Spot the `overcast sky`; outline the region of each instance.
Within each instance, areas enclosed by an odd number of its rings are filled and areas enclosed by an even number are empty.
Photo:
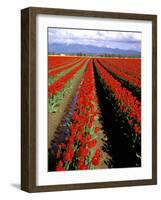
[[[108,31],[85,30],[71,29],[49,28],[48,28],[48,40],[49,44],[53,43],[68,44],[73,44],[92,45],[102,47],[116,48],[123,49],[127,49],[141,51],[141,33],[129,32]]]

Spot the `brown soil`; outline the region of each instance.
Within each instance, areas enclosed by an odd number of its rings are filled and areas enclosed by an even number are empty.
[[[101,151],[101,156],[99,165],[94,168],[97,169],[103,169],[108,168],[109,164],[109,163],[111,159],[110,155],[106,152],[102,150],[105,145],[106,143],[107,145],[107,141],[108,139],[104,132],[102,130],[98,133],[97,134],[97,143],[95,147],[95,151],[96,149],[100,149]],[[98,121],[96,124],[96,126],[102,128],[102,126],[101,122]]]
[[[73,84],[73,89],[65,96],[63,102],[59,107],[58,111],[55,113],[48,113],[48,148],[52,147],[51,146],[51,143],[55,136],[55,132],[61,120],[66,114],[66,110],[68,106],[72,100],[74,96],[75,95],[81,81],[85,70],[87,68],[85,67],[84,67],[79,76],[75,77],[72,86]]]
[[[97,143],[94,149],[94,150],[99,149],[101,150],[101,154],[100,161],[99,165],[98,165],[95,167],[93,168],[98,169],[103,169],[108,168],[110,160],[111,160],[111,158],[109,154],[103,150],[103,146],[104,148],[106,144],[107,145],[108,138],[107,137],[103,129],[101,119],[100,121],[100,117],[102,116],[98,115],[98,121],[97,119],[94,123],[94,127],[99,127],[101,130],[96,134],[97,138]],[[96,109],[100,109],[98,104],[96,103],[95,102],[95,107]]]

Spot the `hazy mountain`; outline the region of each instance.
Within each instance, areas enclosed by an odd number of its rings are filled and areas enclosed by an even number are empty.
[[[116,48],[98,47],[99,46],[90,45],[72,44],[68,44],[52,43],[54,44],[49,44],[49,50],[48,48],[49,53],[54,53],[73,54],[81,53],[86,54],[98,55],[103,54],[116,54],[129,55],[129,56],[133,55],[135,56],[140,54],[140,52],[133,50],[127,50]]]

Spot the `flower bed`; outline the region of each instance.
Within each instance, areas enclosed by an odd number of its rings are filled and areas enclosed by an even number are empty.
[[[95,59],[95,64],[98,72],[105,86],[106,87],[110,90],[113,96],[117,103],[118,108],[119,106],[120,111],[127,115],[127,119],[130,126],[133,127],[134,130],[136,135],[139,136],[141,133],[141,105],[140,101],[137,100],[135,96],[133,96],[131,92],[126,89],[126,88],[121,86],[120,82],[113,78],[113,76],[108,73]],[[114,108],[115,110],[115,107]]]
[[[83,170],[88,169],[92,169],[99,165],[100,161],[101,153],[99,148],[96,148],[97,140],[97,134],[99,134],[100,128],[94,125],[98,118],[99,110],[96,106],[97,102],[95,85],[92,60],[90,60],[82,82],[80,87],[76,105],[73,113],[71,122],[69,124],[69,132],[64,143],[59,144],[59,148],[57,157],[58,161],[57,163],[56,170],[59,171],[73,169]]]

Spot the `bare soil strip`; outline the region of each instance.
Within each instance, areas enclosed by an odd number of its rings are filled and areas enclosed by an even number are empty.
[[[97,134],[97,143],[95,147],[94,146],[94,150],[99,149],[101,150],[101,156],[99,165],[95,166],[94,169],[105,169],[109,168],[111,160],[112,159],[108,152],[103,150],[108,141],[108,137],[107,136],[108,134],[104,131],[101,119],[101,115],[97,116],[99,117],[97,122],[95,122],[94,126],[97,127],[99,127],[101,129]],[[99,106],[97,103],[96,107],[99,108]],[[107,148],[108,150],[108,145]]]

